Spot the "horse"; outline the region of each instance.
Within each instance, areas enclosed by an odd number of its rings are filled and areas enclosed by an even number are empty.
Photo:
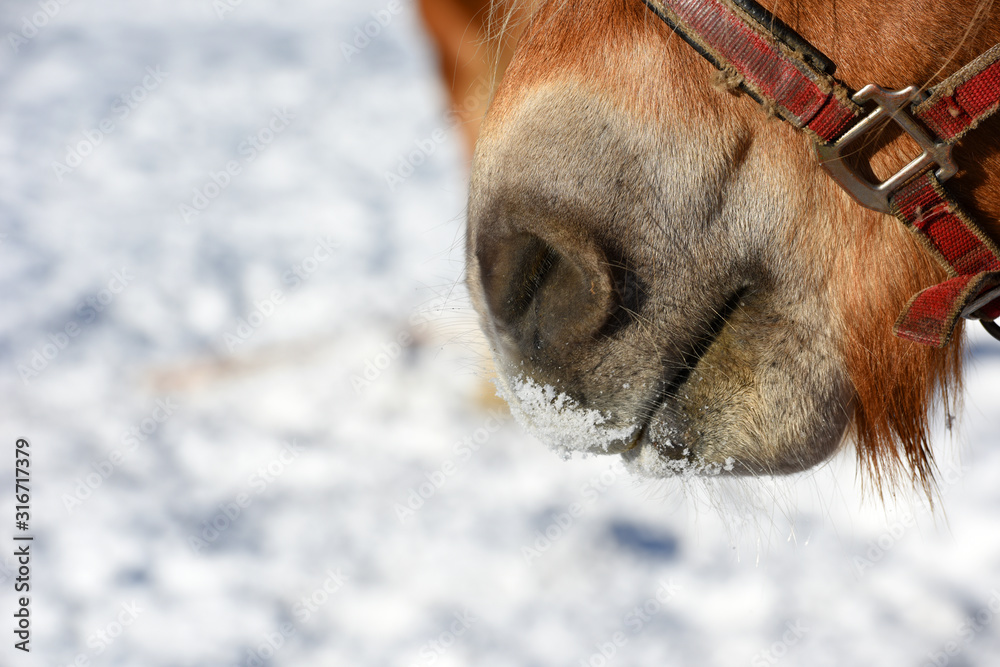
[[[468,290],[495,358],[500,392],[527,430],[562,451],[620,455],[627,468],[640,476],[785,475],[816,467],[853,439],[862,476],[880,490],[907,480],[931,493],[935,469],[929,428],[933,409],[952,410],[961,390],[963,350],[961,320],[933,346],[892,335],[914,295],[953,276],[927,240],[886,211],[872,208],[834,179],[816,154],[817,133],[800,131],[788,112],[711,58],[714,49],[660,2],[636,0],[544,1],[529,18],[479,130],[470,179],[466,244]],[[766,9],[745,0],[709,0],[751,26],[760,42],[818,73],[829,104],[864,104],[846,97],[872,83],[891,90],[910,88],[909,103],[1000,42],[1000,16],[992,0],[953,3],[772,0]],[[1000,124],[994,115],[952,148],[959,172],[946,183],[949,194],[977,225],[977,238],[992,249],[1000,238]],[[885,182],[918,152],[912,132],[888,122],[844,151],[863,184]]]
[[[511,0],[419,0],[417,7],[424,27],[438,53],[441,79],[450,97],[451,112],[456,119],[470,152],[478,136],[480,124],[495,86],[497,75],[505,70],[513,54],[513,49],[530,8],[524,3]]]

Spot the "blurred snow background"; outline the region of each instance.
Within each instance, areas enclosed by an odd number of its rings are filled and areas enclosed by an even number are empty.
[[[29,437],[33,458],[32,654],[12,649],[12,455],[0,464],[1,665],[499,665],[985,665],[1000,655],[1000,447],[1000,347],[974,331],[968,370],[968,397],[955,429],[938,428],[943,510],[932,513],[911,493],[888,499],[888,509],[862,496],[850,451],[820,470],[793,479],[691,486],[630,480],[615,459],[558,460],[483,398],[478,337],[461,283],[465,157],[458,133],[448,125],[434,56],[409,3],[355,54],[342,50],[387,4],[376,0],[328,2],[51,0],[2,4],[0,58],[0,422],[5,443]],[[402,183],[386,183],[402,157],[431,140],[435,149]]]

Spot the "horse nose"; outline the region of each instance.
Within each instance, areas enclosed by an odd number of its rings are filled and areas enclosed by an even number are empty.
[[[479,234],[476,251],[482,285],[489,312],[498,330],[520,353],[522,358],[554,360],[572,353],[572,348],[596,336],[609,319],[614,309],[614,280],[606,257],[596,243],[574,236],[567,232],[546,234],[546,239],[531,231],[506,231],[499,234]]]

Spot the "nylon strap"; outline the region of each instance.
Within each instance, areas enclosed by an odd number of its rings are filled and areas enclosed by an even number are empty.
[[[863,111],[850,98],[851,90],[832,76],[833,67],[826,58],[752,0],[642,0],[646,5],[722,72],[725,82],[738,86],[793,125],[810,133],[818,143],[832,143],[862,117]],[[922,344],[941,347],[947,344],[964,309],[981,295],[1000,286],[1000,250],[946,193],[931,168],[900,187],[889,197],[894,214],[925,244],[952,277],[913,296],[895,324],[895,335]],[[1000,108],[1000,45],[996,46],[933,89],[929,98],[911,110],[943,143],[954,143]],[[1000,297],[973,313],[971,317],[991,320],[1000,316]]]
[[[1000,285],[1000,250],[968,217],[948,195],[931,170],[910,181],[898,190],[891,199],[894,214],[915,233],[949,271],[951,278],[921,291],[910,300],[895,324],[894,333],[899,337],[930,346],[941,347],[949,341],[963,309],[981,294]],[[991,320],[1000,315],[1000,298],[980,309],[979,316]]]
[[[934,88],[930,97],[914,109],[914,113],[943,141],[951,143],[959,140],[970,130],[996,111],[1000,105],[1000,43]]]
[[[774,33],[733,4],[719,0],[644,0],[645,4],[678,33],[684,39],[722,71],[730,83],[741,87],[759,101],[770,106],[783,118],[798,128],[809,130],[821,141],[830,142],[842,134],[863,111],[850,100],[848,90],[831,76],[816,68],[805,53],[777,40]]]

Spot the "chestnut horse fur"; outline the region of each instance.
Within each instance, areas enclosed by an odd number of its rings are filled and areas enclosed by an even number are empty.
[[[893,337],[892,324],[912,295],[946,276],[920,242],[895,219],[856,204],[819,166],[808,137],[721,81],[712,67],[638,0],[548,0],[528,20],[479,132],[471,176],[467,241],[468,285],[510,400],[518,401],[510,386],[526,379],[568,395],[583,410],[597,410],[613,426],[639,425],[638,438],[609,447],[648,473],[665,475],[684,462],[697,469],[755,475],[800,472],[827,460],[852,433],[860,465],[877,490],[906,478],[930,492],[935,478],[928,423],[935,405],[950,411],[961,386],[961,334],[945,350],[928,348]],[[912,84],[932,86],[1000,41],[1000,15],[991,0],[966,2],[773,0],[764,6],[838,64],[836,76],[856,91],[869,82],[896,89]],[[954,152],[961,170],[948,188],[994,240],[1000,241],[1000,125],[995,116],[967,137]],[[865,150],[874,174],[885,179],[914,155],[910,140],[890,127]]]

